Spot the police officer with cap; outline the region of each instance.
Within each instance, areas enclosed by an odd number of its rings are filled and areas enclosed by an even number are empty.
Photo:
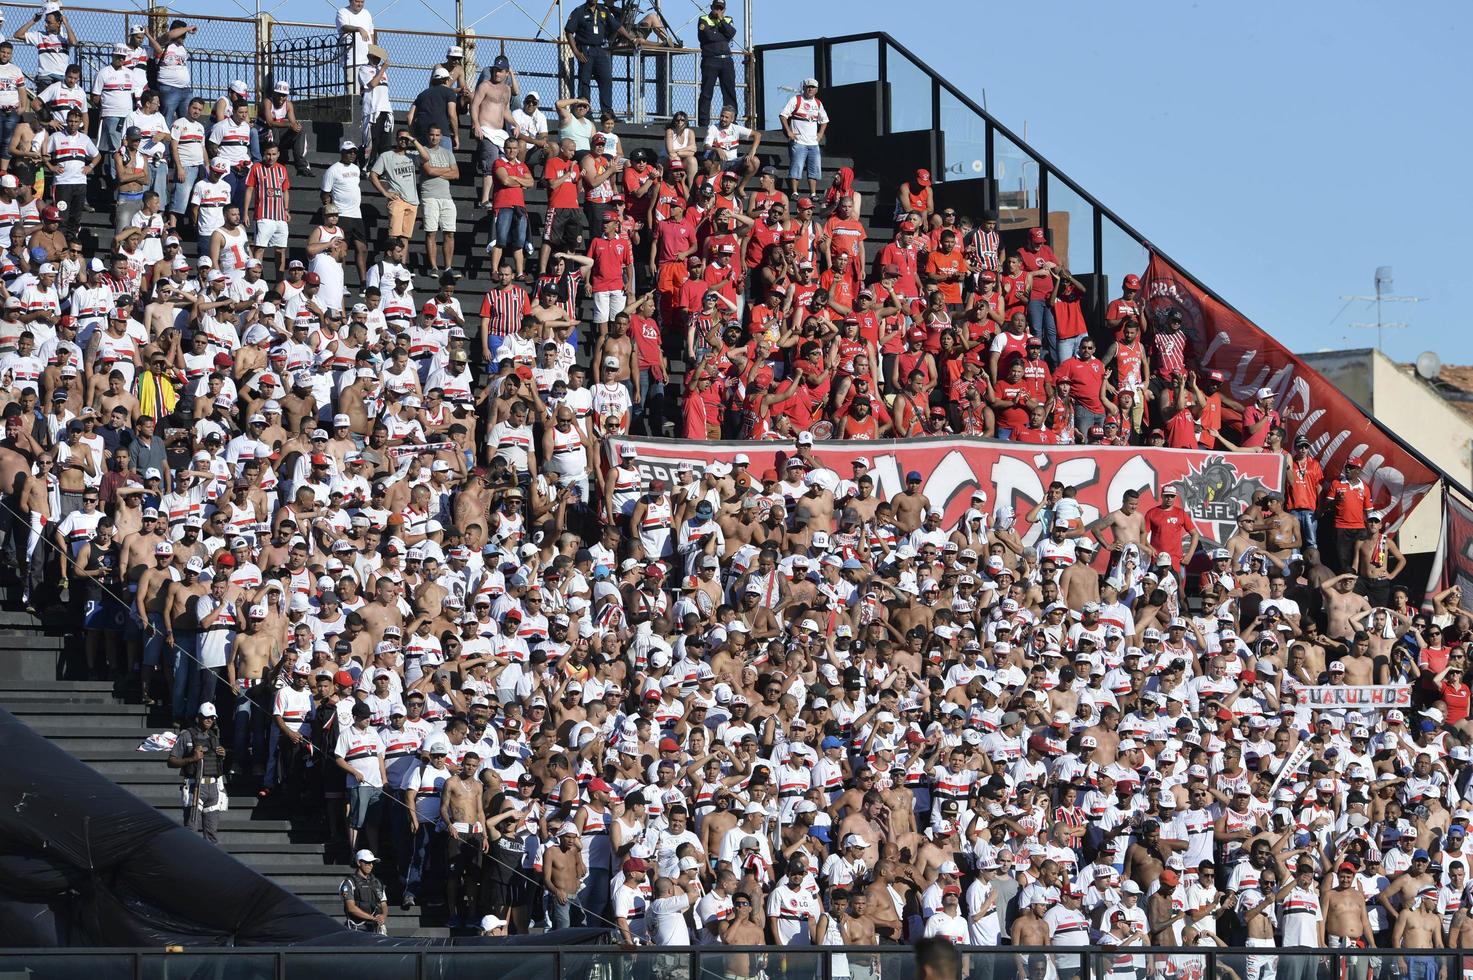
[[[344,903],[345,925],[353,931],[375,932],[381,935],[387,935],[386,924],[388,910],[387,895],[383,885],[374,873],[378,859],[370,849],[359,849],[355,855],[355,870],[340,884],[340,895]]]
[[[591,101],[592,81],[597,78],[601,112],[613,114],[612,97],[613,88],[610,44],[614,35],[621,35],[633,45],[639,46],[642,41],[627,32],[616,17],[597,0],[588,0],[574,9],[565,26],[565,37],[578,64],[578,98]]]
[[[207,841],[218,845],[219,815],[227,806],[222,777],[225,752],[217,724],[217,709],[212,702],[203,702],[198,709],[194,723],[180,732],[167,761],[169,768],[182,770],[183,782],[181,793],[184,810],[183,825],[197,828]]]
[[[701,77],[697,124],[702,131],[709,125],[711,101],[715,86],[719,82],[723,98],[722,105],[737,106],[734,65],[731,50],[731,43],[736,33],[733,21],[726,13],[726,0],[712,0],[710,11],[698,20],[698,39],[701,51]]]

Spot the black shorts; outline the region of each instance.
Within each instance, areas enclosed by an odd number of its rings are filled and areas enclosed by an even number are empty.
[[[490,176],[495,163],[504,156],[503,149],[493,141],[482,137],[478,137],[476,151],[476,167],[478,176]]]
[[[519,906],[525,902],[527,892],[526,881],[521,871],[522,853],[520,849],[514,852],[505,850],[493,843],[484,861],[483,895],[488,905],[494,909]]]
[[[575,236],[582,234],[586,241],[588,234],[588,227],[582,208],[548,208],[543,223],[543,239],[555,248],[566,250],[570,247]]]
[[[362,217],[355,217],[339,216],[339,226],[349,244],[357,242],[368,244],[368,239]]]

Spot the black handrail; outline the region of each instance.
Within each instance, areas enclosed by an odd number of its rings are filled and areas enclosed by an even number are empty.
[[[780,42],[756,46],[756,113],[759,124],[766,116],[764,56],[767,52],[790,49],[813,48],[815,76],[826,82],[831,76],[832,48],[836,45],[874,40],[878,46],[877,71],[880,83],[888,82],[887,49],[893,48],[931,81],[934,91],[944,90],[984,121],[989,129],[987,141],[987,173],[993,174],[993,135],[1000,134],[1029,156],[1040,168],[1040,216],[1046,216],[1047,182],[1056,178],[1095,210],[1095,272],[1101,272],[1099,258],[1101,250],[1100,217],[1106,217],[1135,242],[1164,260],[1212,300],[1249,322],[1253,321],[1175,259],[1092,195],[1009,128],[886,32],[874,31],[839,36]],[[1362,416],[1410,456],[1436,474],[1448,486],[1473,501],[1473,492],[1373,415],[1361,410]],[[932,129],[940,130],[939,110],[933,96]],[[1313,367],[1302,362],[1298,372],[1308,372],[1323,379]],[[884,126],[889,127],[890,115],[887,110],[882,116]]]

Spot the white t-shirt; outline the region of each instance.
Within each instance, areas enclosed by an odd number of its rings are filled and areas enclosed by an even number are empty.
[[[688,896],[682,892],[668,897],[653,900],[648,905],[647,912],[649,920],[648,929],[655,944],[663,946],[690,946],[690,937],[684,913],[691,907]]]
[[[188,67],[188,51],[183,45],[175,41],[167,46],[158,61],[157,76],[157,84],[179,88],[185,88],[191,86],[191,79]]]
[[[738,147],[743,139],[749,139],[753,134],[753,130],[736,123],[725,129],[721,129],[717,123],[710,123],[704,142],[706,146],[717,149],[724,161],[736,160]]]
[[[793,96],[788,101],[780,115],[788,119],[788,125],[795,137],[795,144],[808,146],[817,145],[818,128],[830,121],[821,100]]]
[[[0,107],[14,109],[19,107],[20,90],[25,87],[25,75],[17,65],[11,63],[4,65],[0,65]]]
[[[375,86],[370,84],[378,73],[378,66],[363,64],[357,68],[359,85],[362,92],[362,110],[366,118],[371,119],[383,113],[391,112],[387,76]]]
[[[338,208],[340,217],[361,218],[361,168],[356,164],[339,162],[333,164],[324,171],[321,184],[321,191],[330,195],[333,204]]]
[[[375,37],[375,28],[372,16],[366,8],[356,13],[345,7],[338,10],[335,23],[339,29],[346,27],[355,27],[367,31],[369,38],[365,38],[356,32],[352,34],[352,44],[345,47],[345,51],[351,58],[351,65],[364,65],[367,59],[367,48]]]

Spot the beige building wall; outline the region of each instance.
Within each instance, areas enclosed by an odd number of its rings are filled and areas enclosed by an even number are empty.
[[[1298,355],[1307,363],[1319,371],[1359,405],[1438,466],[1465,486],[1473,485],[1473,423],[1413,372],[1372,348]],[[1407,554],[1434,551],[1439,536],[1441,517],[1435,491],[1421,503],[1401,527],[1401,547]]]

